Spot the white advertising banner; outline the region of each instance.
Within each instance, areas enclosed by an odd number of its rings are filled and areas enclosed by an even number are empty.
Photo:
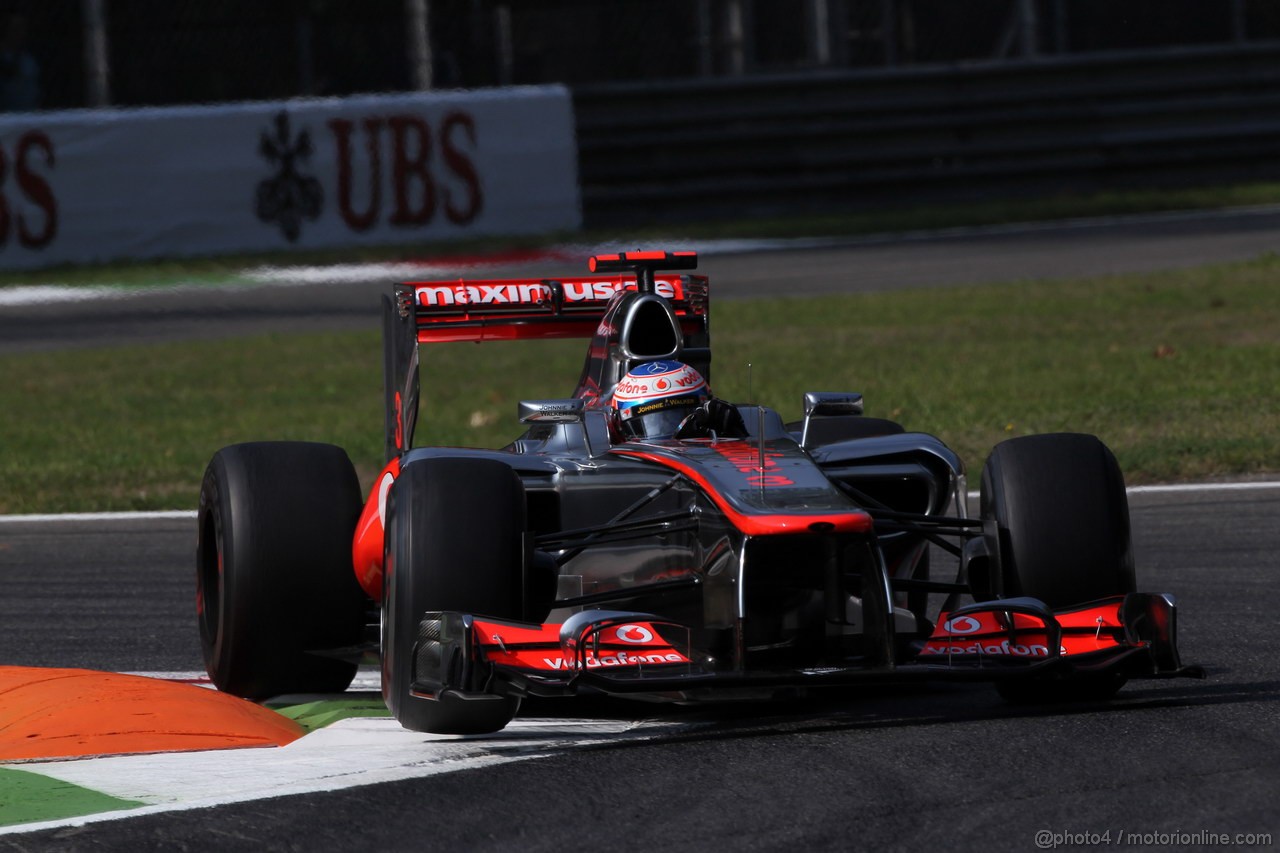
[[[565,87],[549,86],[214,106],[27,114],[0,117],[0,268],[17,269],[112,260],[431,241],[487,235],[540,233],[580,226],[576,147],[571,99]]]

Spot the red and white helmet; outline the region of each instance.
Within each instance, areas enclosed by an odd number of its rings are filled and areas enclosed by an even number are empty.
[[[695,369],[679,361],[664,360],[645,363],[632,368],[615,387],[610,404],[617,412],[620,432],[627,438],[668,438],[674,436],[681,422],[695,409],[707,401],[709,394],[707,383]]]

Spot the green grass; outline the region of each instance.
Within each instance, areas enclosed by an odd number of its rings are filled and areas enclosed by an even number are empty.
[[[14,768],[0,767],[0,826],[11,826],[20,824],[77,817],[104,812],[141,807],[143,803],[118,799],[101,793],[43,775]]]
[[[1280,183],[1256,183],[1241,185],[1061,195],[1044,198],[996,200],[790,217],[682,223],[615,229],[592,229],[582,233],[557,233],[536,237],[505,238],[495,237],[433,244],[417,243],[253,253],[214,257],[120,262],[94,266],[68,266],[28,271],[0,271],[0,287],[27,284],[154,286],[182,284],[224,284],[235,281],[242,270],[263,265],[351,263],[373,261],[435,258],[550,245],[559,243],[612,244],[666,239],[770,238],[844,236],[1179,210],[1207,210],[1280,203]]]
[[[1172,481],[1280,471],[1280,288],[1280,258],[1270,255],[1251,262],[1164,273],[1053,282],[1020,282],[953,290],[721,302],[715,307],[713,387],[720,396],[741,401],[750,395],[794,419],[805,390],[853,390],[865,393],[868,415],[889,417],[943,438],[961,454],[975,474],[994,443],[1014,435],[1064,430],[1095,432],[1115,449],[1130,482]],[[382,462],[381,344],[377,332],[287,336],[2,356],[0,375],[0,513],[194,508],[204,466],[216,448],[238,441],[269,439],[325,440],[348,448],[367,489]],[[580,369],[585,343],[569,341],[424,346],[423,407],[417,443],[499,446],[520,432],[514,418],[518,399],[568,395]]]
[[[375,718],[385,718],[391,715],[379,694],[347,694],[339,698],[317,700],[301,704],[281,704],[267,701],[266,706],[304,727],[308,733],[345,719],[370,717]]]

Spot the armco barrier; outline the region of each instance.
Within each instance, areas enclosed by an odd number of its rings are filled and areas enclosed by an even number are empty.
[[[785,214],[1036,194],[1280,178],[1280,41],[1221,48],[1189,49],[951,66],[583,88],[574,91],[585,221],[589,226],[750,214]]]

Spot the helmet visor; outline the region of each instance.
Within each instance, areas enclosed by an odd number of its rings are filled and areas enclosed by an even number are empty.
[[[624,436],[641,439],[672,438],[676,433],[678,428],[685,418],[699,406],[700,398],[691,396],[682,396],[633,405],[620,412],[620,429]]]

